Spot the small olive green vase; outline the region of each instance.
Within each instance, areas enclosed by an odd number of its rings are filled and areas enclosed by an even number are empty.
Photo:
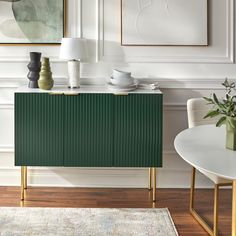
[[[40,73],[40,77],[38,81],[39,88],[45,90],[49,90],[53,87],[54,83],[53,79],[52,78],[52,74],[50,66],[49,58],[43,56],[41,69]]]
[[[226,120],[226,148],[232,150],[236,150],[236,119],[231,117],[227,117]]]

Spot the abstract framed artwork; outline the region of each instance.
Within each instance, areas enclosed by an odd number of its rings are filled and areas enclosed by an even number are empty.
[[[23,45],[28,44],[35,45],[39,44],[48,45],[55,45],[60,44],[61,39],[65,36],[66,26],[66,0],[0,0],[0,45]]]
[[[208,46],[208,0],[121,0],[121,45],[126,46],[177,46]]]

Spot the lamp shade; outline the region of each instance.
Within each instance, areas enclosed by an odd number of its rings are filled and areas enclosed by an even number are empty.
[[[82,60],[87,58],[87,43],[86,39],[80,38],[63,38],[61,43],[60,54],[60,59],[71,60]]]

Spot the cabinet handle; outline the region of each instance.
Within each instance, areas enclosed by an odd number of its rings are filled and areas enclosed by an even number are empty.
[[[63,95],[63,92],[50,92],[49,95]]]
[[[77,96],[81,94],[78,93],[64,93],[65,96]]]
[[[81,94],[77,93],[72,93],[58,92],[50,92],[49,95],[60,95],[73,96],[77,96]]]
[[[112,95],[119,96],[128,96],[130,94],[126,93],[115,93]]]

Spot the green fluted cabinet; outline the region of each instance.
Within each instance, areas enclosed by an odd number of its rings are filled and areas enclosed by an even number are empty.
[[[114,96],[114,147],[114,166],[119,167],[162,167],[162,95],[150,94],[131,94],[127,96]]]
[[[64,148],[64,128],[64,113],[63,109],[64,105],[64,100],[62,96],[51,96],[45,93],[35,94],[37,93],[16,93],[15,96],[15,166],[63,166],[64,158],[63,152]]]
[[[162,94],[159,90],[151,91],[139,90],[125,94],[113,94],[105,88],[91,88],[87,87],[78,89],[71,92],[67,90],[55,89],[50,92],[43,92],[38,89],[34,89],[20,88],[15,94],[15,166],[47,166],[86,167],[162,167],[162,152],[163,100]]]
[[[77,96],[64,96],[64,107],[65,111],[64,116],[64,165],[69,167],[73,166],[94,167],[113,167],[113,125],[114,127],[113,118],[113,95],[109,94],[81,94]]]

